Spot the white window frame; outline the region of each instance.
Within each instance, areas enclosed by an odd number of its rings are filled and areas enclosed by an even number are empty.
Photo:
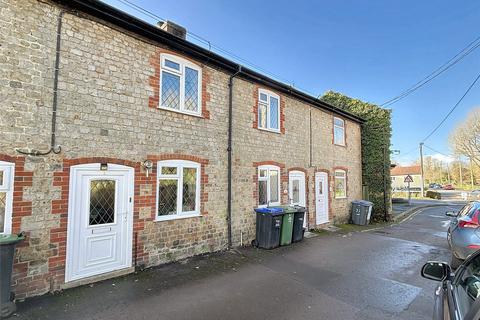
[[[343,199],[347,198],[347,171],[342,169],[338,169],[334,170],[334,198],[337,199]],[[344,196],[337,196],[336,191],[336,180],[339,179],[343,179],[344,181]],[[343,173],[344,176],[342,177],[337,177],[336,173]]]
[[[5,210],[4,225],[3,232],[0,232],[0,234],[10,234],[12,230],[12,214],[13,202],[14,184],[15,164],[10,162],[0,161],[0,168],[3,172],[3,178],[0,182],[0,192],[6,192],[6,201]]]
[[[184,160],[165,160],[157,162],[157,177],[156,200],[156,221],[162,221],[201,216],[200,208],[201,178],[201,167],[200,163]],[[177,212],[176,214],[160,216],[158,213],[159,205],[159,196],[160,180],[167,180],[170,179],[177,179]],[[183,192],[183,168],[195,168],[197,173],[196,180],[195,210],[186,212],[182,212]],[[177,167],[177,173],[173,175],[161,175],[162,167]]]
[[[257,120],[258,126],[257,124],[258,129],[277,133],[281,133],[280,132],[281,123],[280,125],[281,114],[281,103],[279,95],[276,94],[270,91],[263,89],[258,89],[258,105],[257,116],[258,122]],[[272,97],[277,99],[278,101],[278,118],[277,120],[278,128],[273,128],[271,127],[270,118],[270,100]],[[266,114],[267,122],[266,120],[267,127],[263,127],[261,126],[260,117],[260,105],[266,105],[267,109]],[[260,101],[261,94],[263,94],[267,95],[267,100],[266,102],[261,100]]]
[[[160,67],[161,65],[159,84],[159,108],[165,110],[186,114],[197,116],[201,116],[202,110],[202,69],[198,66],[191,62],[187,60],[171,54],[160,54]],[[162,106],[162,91],[163,71],[180,77],[180,99],[179,103],[180,105],[178,110],[170,107]],[[185,67],[196,70],[198,73],[198,87],[197,94],[198,108],[196,112],[188,110],[185,110]],[[165,64],[165,60],[169,60],[175,63],[178,63],[180,67],[180,71],[169,67]]]
[[[335,145],[344,146],[345,146],[345,120],[341,118],[337,117],[334,117],[333,120],[333,124],[334,128],[333,133],[334,137],[333,138],[333,142]],[[337,143],[336,140],[336,128],[338,128],[342,130],[342,141],[341,143]],[[336,120],[338,120],[342,122],[343,124],[343,126],[339,126],[335,124]]]
[[[259,187],[259,182],[262,181],[266,181],[267,185],[267,204],[262,205],[260,204],[259,203],[258,207],[266,207],[270,205],[280,205],[281,203],[281,192],[280,194],[281,186],[281,174],[280,167],[272,165],[261,165],[263,166],[258,166],[257,171],[258,185],[256,190],[259,197],[259,202],[260,200]],[[277,171],[278,173],[278,201],[276,202],[270,202],[271,200],[270,174],[270,171]],[[267,172],[267,176],[265,177],[261,177],[260,174],[261,170],[266,170]]]

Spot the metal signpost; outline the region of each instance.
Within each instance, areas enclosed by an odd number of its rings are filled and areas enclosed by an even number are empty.
[[[413,182],[413,178],[409,175],[407,175],[404,180],[404,183],[407,183],[408,193],[408,205],[412,204],[411,203],[411,198],[410,183]]]

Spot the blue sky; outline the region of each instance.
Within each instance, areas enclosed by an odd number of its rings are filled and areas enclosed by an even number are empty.
[[[240,1],[128,0],[162,17],[183,25],[189,31],[208,39],[213,44],[229,51],[269,71],[282,80],[315,95],[334,90],[356,98],[375,103],[382,103],[415,83],[448,60],[479,35],[480,1],[417,1],[404,0],[390,1],[379,0],[359,1],[264,1],[244,0]],[[393,110],[393,148],[401,151],[398,161],[405,163],[418,158],[418,144],[438,123],[457,101],[480,71],[480,47],[448,71],[405,99],[391,106]],[[480,83],[478,83],[439,131],[425,143],[432,148],[446,154],[450,153],[448,142],[449,132],[474,108],[480,106]],[[105,2],[150,22],[156,21],[130,8],[118,0],[105,0]],[[427,149],[425,153],[435,153]]]

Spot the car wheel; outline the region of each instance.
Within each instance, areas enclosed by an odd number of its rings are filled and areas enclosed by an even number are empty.
[[[454,256],[452,252],[450,265],[453,270],[457,269],[463,262],[463,261]]]

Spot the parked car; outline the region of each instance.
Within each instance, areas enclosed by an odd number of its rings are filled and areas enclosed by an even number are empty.
[[[469,255],[480,249],[480,201],[472,201],[467,204],[457,213],[453,211],[446,212],[447,216],[452,217],[447,233],[447,240],[451,250],[452,255],[451,262],[451,267],[454,268],[458,267]]]
[[[447,184],[443,186],[443,189],[446,190],[454,190],[456,189],[452,186],[454,185],[448,184]]]
[[[480,199],[480,189],[476,189],[476,190],[469,191],[465,191],[461,192],[461,196],[462,200],[469,201],[471,201],[475,200]]]
[[[432,183],[430,184],[429,185],[429,189],[442,189],[442,186],[440,184],[436,183]]]
[[[448,319],[453,320],[476,320],[480,319],[480,250],[472,255],[454,272],[448,264],[444,262],[432,261],[426,263],[421,270],[422,277],[441,282],[440,286],[436,289],[434,297],[434,309],[433,320],[440,320]]]

